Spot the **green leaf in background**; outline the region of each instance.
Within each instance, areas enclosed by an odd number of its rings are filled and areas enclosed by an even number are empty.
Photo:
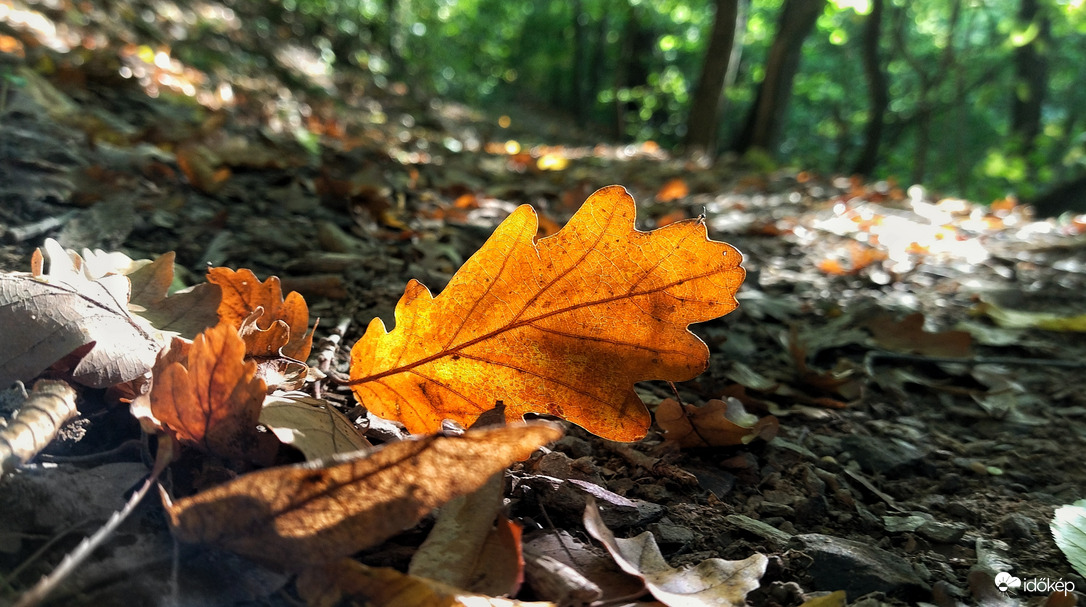
[[[1056,543],[1077,573],[1086,576],[1086,499],[1077,501],[1073,504],[1062,506],[1055,511],[1054,516],[1050,524],[1053,537]]]

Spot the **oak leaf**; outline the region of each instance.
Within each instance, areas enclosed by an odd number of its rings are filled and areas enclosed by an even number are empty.
[[[536,448],[561,437],[563,432],[554,424],[539,422],[499,428],[471,430],[459,436],[430,435],[416,440],[395,441],[365,456],[355,454],[298,466],[272,468],[246,474],[232,481],[166,505],[173,534],[181,541],[214,544],[256,560],[289,568],[309,563],[327,563],[380,543],[413,524],[431,511],[454,497],[471,492],[513,462],[527,458]]]
[[[880,314],[863,324],[872,334],[875,342],[879,347],[896,352],[914,353],[929,356],[958,357],[971,357],[972,345],[972,337],[967,331],[951,330],[935,333],[924,331],[925,318],[922,313],[916,312],[908,315],[898,321],[889,313]]]
[[[356,397],[374,414],[401,421],[413,433],[435,432],[445,417],[465,425],[501,400],[511,421],[530,411],[557,415],[603,437],[629,442],[645,436],[651,417],[631,387],[635,382],[652,379],[679,381],[693,378],[707,367],[708,348],[686,328],[690,324],[722,316],[736,307],[735,293],[744,278],[740,253],[728,244],[709,240],[701,220],[682,221],[648,233],[634,230],[635,201],[620,185],[597,190],[559,233],[535,241],[537,222],[533,208],[523,205],[502,222],[481,249],[464,264],[437,298],[420,283],[411,280],[395,311],[396,327],[389,333],[380,319],[375,319],[351,351],[351,385]]]
[[[204,451],[230,459],[266,462],[273,456],[278,443],[271,434],[258,432],[257,424],[266,390],[264,382],[256,377],[256,363],[244,360],[244,343],[232,326],[225,322],[198,335],[191,344],[180,338],[174,338],[169,346],[160,353],[152,371],[153,381],[149,397],[151,414],[183,443],[193,445]]]
[[[261,331],[274,330],[279,336],[284,328],[277,323],[283,323],[288,333],[288,341],[282,348],[282,355],[301,361],[307,360],[312,345],[313,333],[307,331],[309,319],[308,308],[303,297],[298,292],[291,292],[284,299],[279,278],[273,276],[262,282],[248,269],[233,270],[222,267],[208,269],[207,282],[219,285],[222,290],[222,301],[218,310],[220,319],[229,323],[240,329],[248,318],[259,308],[263,308],[263,314],[256,318],[256,327]],[[258,350],[266,344],[267,338],[262,339],[247,352]],[[247,346],[256,338],[257,332],[253,332],[253,337],[246,337]]]

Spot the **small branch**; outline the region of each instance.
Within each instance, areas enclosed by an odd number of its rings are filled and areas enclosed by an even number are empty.
[[[13,607],[36,607],[67,577],[92,554],[135,509],[156,481],[160,470],[156,469],[147,479],[139,490],[135,492],[121,510],[114,513],[106,523],[92,535],[79,544],[72,552],[65,556],[57,568],[38,582],[35,586],[21,596]]]
[[[4,235],[6,240],[14,243],[23,242],[37,237],[62,226],[78,215],[79,211],[70,211],[55,217],[48,217],[36,222],[15,227],[9,227]]]
[[[328,336],[322,339],[319,351],[317,355],[317,369],[322,372],[325,376],[331,376],[335,373],[333,367],[340,343],[348,328],[351,322],[351,317],[342,317]],[[314,387],[314,396],[320,399],[322,384],[318,381]],[[336,378],[332,377],[333,382],[339,383]]]
[[[62,426],[77,415],[75,390],[64,381],[42,380],[37,382],[11,423],[0,432],[0,477],[21,465],[25,464],[53,440]]]

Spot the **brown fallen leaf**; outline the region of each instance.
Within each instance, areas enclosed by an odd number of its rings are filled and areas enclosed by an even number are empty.
[[[633,538],[626,539],[616,538],[603,522],[594,499],[590,497],[584,513],[584,525],[589,534],[601,542],[623,570],[644,580],[646,586],[655,598],[669,607],[735,606],[740,607],[746,605],[746,595],[757,588],[768,563],[767,557],[758,553],[739,561],[728,561],[718,558],[709,558],[690,569],[674,569],[664,560],[651,532],[645,532]]]
[[[283,354],[283,348],[287,347],[292,330],[284,320],[276,320],[266,329],[261,329],[257,323],[264,314],[264,307],[258,306],[243,322],[237,332],[245,344],[245,357],[257,363],[257,376],[261,378],[270,389],[289,390],[297,390],[303,386],[308,372],[308,366],[303,362],[294,359]],[[311,343],[312,334],[309,337]]]
[[[222,290],[222,302],[218,310],[220,319],[240,328],[259,306],[265,311],[256,321],[257,328],[263,331],[269,330],[278,322],[284,322],[289,332],[289,341],[282,348],[283,355],[303,362],[307,359],[312,346],[313,332],[307,330],[309,321],[308,308],[303,297],[294,291],[284,298],[278,277],[273,276],[262,282],[248,269],[233,270],[222,267],[208,269],[207,282],[219,285]]]
[[[333,607],[343,605],[365,605],[369,607],[559,607],[553,602],[528,602],[484,596],[467,592],[454,587],[424,578],[404,574],[390,568],[373,568],[349,559],[343,559],[330,564],[308,569],[300,575],[296,583],[299,593],[309,607]]]
[[[775,436],[779,428],[777,417],[769,416],[761,418],[746,412],[741,402],[734,398],[723,400],[712,399],[700,407],[690,404],[681,404],[670,397],[659,404],[656,413],[657,424],[665,431],[664,438],[684,448],[729,446],[747,444],[757,438],[769,441]]]
[[[278,442],[272,434],[258,432],[257,424],[265,394],[265,384],[256,376],[256,363],[244,360],[244,343],[230,324],[222,323],[199,334],[191,344],[177,337],[160,354],[153,370],[153,381],[149,397],[151,414],[183,443],[193,445],[209,453],[231,459],[267,463],[273,457]]]
[[[955,330],[932,333],[924,331],[924,314],[917,312],[908,315],[899,321],[888,314],[883,314],[870,320],[864,325],[872,334],[877,345],[882,348],[892,351],[939,357],[968,357],[972,355],[972,337],[968,332]]]
[[[690,219],[647,233],[634,230],[634,199],[620,186],[611,186],[595,192],[559,233],[536,241],[536,212],[523,205],[501,223],[481,249],[464,264],[437,298],[419,282],[411,280],[395,311],[396,327],[389,333],[380,319],[374,319],[351,353],[351,386],[358,400],[377,415],[401,421],[413,433],[435,432],[446,417],[465,426],[500,399],[506,406],[507,419],[518,420],[528,411],[558,415],[600,436],[623,442],[643,438],[650,424],[650,415],[631,387],[636,382],[649,379],[688,380],[706,368],[709,349],[688,330],[688,324],[722,316],[736,307],[735,293],[744,278],[740,253],[728,244],[708,240],[703,222]]]
[[[434,508],[459,495],[473,491],[511,463],[527,458],[536,448],[563,436],[560,427],[542,421],[514,426],[469,431],[459,436],[434,435],[391,443],[366,456],[337,457],[325,462],[255,471],[227,483],[166,505],[171,527],[179,541],[214,544],[259,561],[295,570],[305,564],[331,562],[383,541],[417,522]]]

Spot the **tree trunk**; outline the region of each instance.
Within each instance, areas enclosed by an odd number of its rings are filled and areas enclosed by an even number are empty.
[[[578,126],[584,126],[586,118],[585,87],[585,78],[584,73],[586,65],[585,52],[587,44],[585,23],[587,15],[583,15],[583,9],[582,0],[573,0],[572,5],[573,45],[570,96],[571,108]]]
[[[1019,144],[1023,153],[1029,153],[1033,149],[1035,141],[1041,131],[1041,112],[1047,86],[1047,62],[1043,54],[1044,48],[1050,44],[1050,22],[1041,9],[1039,0],[1021,0],[1018,15],[1018,28],[1027,31],[1037,28],[1034,37],[1026,43],[1016,48],[1014,52],[1015,80],[1012,90],[1013,96],[1012,104],[1011,129]]]
[[[864,175],[870,175],[878,164],[878,159],[885,123],[886,113],[889,102],[888,82],[879,51],[883,14],[883,0],[872,0],[872,7],[864,28],[862,44],[862,55],[864,71],[867,82],[870,105],[868,120],[865,128],[863,148],[853,168],[853,172]]]
[[[780,14],[778,30],[768,54],[764,79],[759,87],[755,102],[748,115],[743,129],[732,148],[741,154],[755,147],[772,150],[778,134],[792,90],[794,77],[798,69],[803,42],[813,29],[816,21],[826,5],[826,0],[786,0]]]
[[[693,99],[688,121],[685,145],[687,153],[702,153],[711,155],[715,152],[721,105],[736,32],[739,0],[716,0],[716,10],[710,39]]]

